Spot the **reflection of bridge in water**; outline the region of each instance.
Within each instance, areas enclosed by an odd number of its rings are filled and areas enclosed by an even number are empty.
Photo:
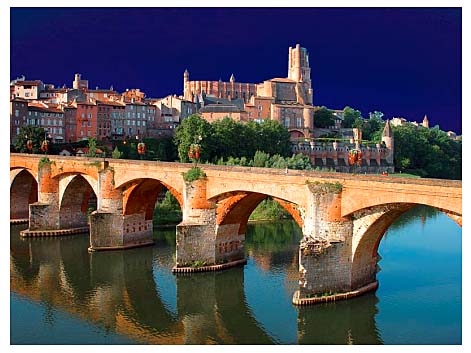
[[[235,268],[229,271],[173,276],[170,271],[173,259],[170,252],[164,256],[158,247],[150,247],[133,250],[107,253],[87,253],[87,237],[79,236],[62,239],[20,239],[17,233],[19,228],[13,227],[11,241],[11,291],[47,305],[70,313],[79,318],[142,343],[159,344],[200,344],[215,343],[238,344],[271,344],[277,341],[251,311],[244,288],[244,268]],[[335,306],[335,312],[338,322],[333,321],[331,313],[333,307],[300,308],[298,315],[298,343],[347,343],[352,340],[356,343],[380,343],[374,320],[376,299],[373,294],[362,299],[361,305],[356,306],[355,301]],[[176,284],[176,298],[171,298],[172,293],[155,281],[155,266],[160,266],[159,276],[167,276]],[[334,337],[328,329],[332,324],[342,328]],[[168,302],[176,299],[176,313],[169,308]],[[270,293],[259,293],[264,297]]]

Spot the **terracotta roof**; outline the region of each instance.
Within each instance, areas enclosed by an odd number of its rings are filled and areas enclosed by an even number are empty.
[[[35,111],[48,112],[59,113],[63,113],[63,110],[58,108],[58,106],[56,105],[50,105],[47,107],[41,104],[31,103],[29,104],[28,105],[28,110]]]
[[[27,85],[38,85],[42,83],[40,80],[35,80],[33,81],[21,81],[16,83],[16,85],[22,86]]]
[[[116,101],[105,101],[97,100],[97,104],[100,105],[107,105],[123,107],[125,106],[122,102]]]

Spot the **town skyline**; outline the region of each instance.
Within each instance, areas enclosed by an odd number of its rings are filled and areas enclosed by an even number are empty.
[[[299,15],[319,19],[315,25],[320,26],[333,18],[344,21],[316,41],[310,37],[317,29],[300,21],[298,30],[287,28],[285,32],[273,28],[276,38],[270,41],[269,34],[259,30],[258,35],[248,43],[242,39],[257,24],[276,20],[282,13],[277,9],[28,9],[11,8],[11,80],[23,74],[28,80],[39,79],[57,86],[70,85],[73,74],[79,72],[90,81],[90,87],[113,88],[119,92],[138,87],[150,97],[163,97],[170,94],[183,95],[183,70],[188,69],[192,79],[228,80],[232,73],[238,82],[258,83],[268,78],[286,76],[286,48],[298,43],[307,48],[310,55],[312,85],[314,90],[314,105],[340,109],[348,105],[362,111],[365,118],[370,111],[381,110],[386,118],[403,117],[411,121],[420,121],[426,113],[432,126],[438,124],[442,130],[451,130],[461,134],[461,9],[284,9],[285,21]],[[248,27],[232,34],[224,28],[216,33],[212,32],[228,18],[243,18]],[[52,41],[37,40],[39,35],[51,33],[63,22],[72,23],[65,34],[55,33]],[[337,53],[333,53],[327,38],[345,38]],[[396,24],[401,28],[389,29],[379,24],[378,13]],[[141,20],[166,14],[161,23],[143,24]],[[37,60],[28,60],[23,53],[35,49],[44,55],[37,55]],[[388,46],[374,39],[388,33],[391,40]],[[359,25],[350,31],[346,30],[350,21],[359,21]],[[81,17],[82,27],[76,27],[70,19]],[[159,46],[155,40],[149,41],[149,33],[165,42]],[[107,38],[106,44],[117,40],[118,46],[99,46]],[[128,19],[126,29],[118,25],[124,16]],[[196,21],[201,22],[186,32],[183,28]],[[30,33],[28,27],[38,25],[40,30]],[[191,43],[195,37],[206,39]],[[411,53],[406,59],[402,57],[404,52]],[[354,40],[361,34],[364,41]],[[88,46],[89,50],[82,53],[83,46]],[[369,46],[374,53],[364,52]],[[103,15],[107,18],[106,24],[102,23]],[[76,54],[69,51],[75,45]],[[344,78],[347,69],[351,77]],[[402,54],[397,52],[398,48],[404,49]],[[266,15],[261,20],[260,11]],[[345,60],[345,51],[350,59]],[[430,60],[422,61],[427,55]],[[62,64],[51,65],[54,61]],[[372,24],[376,30],[371,32]]]

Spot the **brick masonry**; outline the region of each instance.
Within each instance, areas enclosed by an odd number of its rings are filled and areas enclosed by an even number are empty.
[[[97,194],[98,210],[91,215],[90,234],[91,248],[103,250],[133,247],[152,243],[152,221],[150,216],[154,202],[151,194],[156,187],[166,186],[177,198],[183,210],[183,221],[177,228],[176,263],[178,267],[198,263],[218,269],[228,267],[220,265],[243,260],[244,254],[245,225],[250,214],[260,201],[270,196],[286,208],[302,228],[303,236],[300,247],[300,298],[331,291],[350,292],[375,281],[378,245],[384,232],[397,217],[415,204],[425,204],[443,211],[460,224],[462,219],[461,182],[444,180],[393,178],[343,174],[226,166],[202,166],[208,178],[190,183],[183,182],[182,174],[190,168],[190,164],[139,161],[108,160],[73,157],[50,156],[51,162],[39,169],[40,156],[17,154],[10,155],[12,215],[25,215],[24,206],[28,198],[30,230],[39,235],[44,231],[58,231],[64,228],[83,225],[86,201],[92,191]],[[341,190],[330,191],[321,185],[341,183]],[[37,203],[34,197],[34,180],[38,180]],[[18,206],[12,202],[18,198]]]

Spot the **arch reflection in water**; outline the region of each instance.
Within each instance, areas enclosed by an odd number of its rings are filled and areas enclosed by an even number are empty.
[[[412,227],[398,223],[384,237],[380,252],[383,257],[380,288],[376,294],[372,293],[352,300],[317,306],[296,308],[290,304],[291,296],[297,285],[297,265],[300,234],[293,222],[248,224],[246,243],[247,265],[218,273],[173,276],[171,270],[175,248],[175,229],[160,230],[154,234],[156,246],[124,251],[87,253],[88,237],[84,235],[58,239],[20,239],[18,235],[19,227],[11,227],[11,288],[13,292],[49,308],[48,326],[37,323],[31,335],[41,337],[63,322],[57,311],[67,312],[77,319],[98,327],[86,336],[75,332],[75,326],[67,333],[71,338],[68,343],[95,343],[112,342],[110,334],[138,343],[195,344],[217,343],[232,344],[256,343],[309,344],[351,344],[405,343],[395,334],[400,318],[409,315],[404,310],[410,311],[408,290],[437,280],[436,276],[425,271],[431,264],[421,263],[421,271],[414,271],[415,281],[406,287],[397,278],[397,267],[410,246],[423,246],[415,233],[420,231],[422,216],[431,227],[440,228],[438,221],[449,218],[441,213],[435,215],[419,214],[410,219]],[[450,318],[448,296],[433,303],[433,312],[414,330],[410,328],[407,343],[438,343],[423,332],[451,332],[452,339],[440,337],[441,343],[456,343],[462,339],[453,333],[462,327],[460,316]],[[454,265],[447,256],[456,256],[456,252],[449,250],[440,261],[450,263],[446,270],[450,274]],[[456,276],[447,276],[446,281],[454,279],[460,289],[461,279],[459,272]],[[12,322],[20,321],[15,316],[21,311],[12,305]],[[43,337],[41,343],[59,343],[57,338]],[[453,308],[462,301],[460,297],[453,301]],[[436,242],[434,235],[427,241]],[[446,278],[440,275],[441,283]]]

